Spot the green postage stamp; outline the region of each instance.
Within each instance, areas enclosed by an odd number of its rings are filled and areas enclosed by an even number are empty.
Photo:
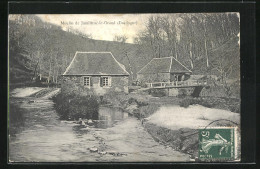
[[[223,161],[231,160],[231,161],[235,160],[236,156],[236,128],[234,127],[212,127],[210,128],[203,128],[199,129],[199,159],[202,161],[209,161],[207,160],[214,161],[220,161],[225,160]]]

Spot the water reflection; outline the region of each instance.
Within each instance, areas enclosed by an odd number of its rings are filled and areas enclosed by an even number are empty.
[[[100,107],[99,109],[99,113],[98,122],[95,126],[98,128],[106,128],[111,127],[116,123],[128,117],[128,113],[124,112],[123,110],[119,108],[105,107]]]
[[[78,137],[79,136],[80,138],[81,135],[89,133],[89,127],[78,125],[74,126],[73,127],[73,131],[76,135]]]

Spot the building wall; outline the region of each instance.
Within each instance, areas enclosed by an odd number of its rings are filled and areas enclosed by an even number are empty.
[[[123,92],[128,93],[128,76],[110,76],[111,80],[111,86],[109,87],[101,87],[100,84],[100,80],[101,76],[91,76],[91,86],[84,86],[83,83],[83,76],[63,76],[62,78],[61,89],[61,93],[72,94],[91,95],[103,95],[109,92]]]
[[[175,75],[180,76],[180,79],[178,80],[179,82],[181,78],[181,80],[185,80],[184,81],[190,78],[190,74],[180,73],[171,73],[170,75],[170,79],[171,83],[173,81],[175,81],[175,76],[174,78]]]
[[[137,80],[142,83],[157,82],[169,82],[170,80],[170,73],[155,73],[151,74],[137,74]]]
[[[179,81],[180,81],[180,79],[185,80],[189,79],[190,75],[189,74],[181,73],[154,73],[152,74],[137,74],[137,80],[142,83],[159,82],[171,82],[175,81],[174,75],[176,75],[180,76],[180,77]],[[181,77],[182,75],[183,77],[182,79]]]

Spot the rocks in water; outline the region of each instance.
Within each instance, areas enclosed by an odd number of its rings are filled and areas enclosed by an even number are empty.
[[[168,145],[167,145],[163,148],[168,149],[172,149],[172,147]]]
[[[89,119],[88,121],[87,119],[87,124],[89,125],[93,125],[95,123],[91,120],[93,119]]]
[[[109,154],[115,156],[123,156],[126,155],[124,156],[128,155],[126,153],[122,153],[114,151],[107,151],[109,152],[105,151],[99,151],[97,147],[93,147],[91,148],[87,148],[91,151],[89,152],[94,152],[92,153],[96,152],[101,155],[104,155]]]
[[[98,148],[94,146],[95,147],[89,148],[90,152],[98,152]]]
[[[125,153],[120,153],[123,157],[123,155],[126,156],[128,155]]]
[[[103,138],[98,136],[94,133],[93,132],[94,139],[95,137],[98,141],[99,139],[99,142],[103,142],[105,140]]]
[[[29,100],[28,103],[30,104],[31,103],[35,103],[37,101],[33,100]]]
[[[105,143],[103,139],[102,138],[98,138],[100,144],[106,145],[105,144]]]
[[[111,155],[114,155],[118,153],[114,151],[113,151],[108,151],[107,153]]]
[[[97,139],[100,138],[94,133],[93,132],[93,136]]]
[[[89,120],[88,119],[82,120],[84,119],[80,118],[79,119],[76,123],[82,126],[83,127],[88,127],[90,123],[89,124]],[[92,122],[91,125],[92,125],[93,121],[91,120],[90,122]]]
[[[87,126],[86,125],[84,121],[81,121],[81,125]]]
[[[128,155],[126,153],[122,153],[114,151],[109,151],[106,153],[114,156],[119,156]]]
[[[81,124],[82,122],[82,118],[79,118],[78,122],[76,123]]]
[[[89,128],[87,127],[79,129],[82,131],[89,130]]]
[[[101,152],[97,152],[102,155],[104,155],[108,153],[105,151],[99,151]]]

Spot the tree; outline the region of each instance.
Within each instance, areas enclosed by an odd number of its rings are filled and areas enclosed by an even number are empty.
[[[113,39],[113,41],[124,43],[126,43],[126,42],[128,38],[127,39],[126,35],[120,35],[122,36],[118,35],[115,35]]]
[[[126,56],[129,67],[131,76],[130,77],[132,78],[131,81],[133,80],[133,75],[132,66],[129,58],[128,53],[129,52],[127,46],[124,44],[128,38],[126,35],[122,35],[122,36],[117,35],[114,37],[114,41],[116,41],[122,43],[123,49],[122,47],[122,52],[125,58]]]
[[[150,52],[153,57],[161,57],[173,55],[183,63],[189,65],[190,69],[204,73],[209,72],[212,58],[209,58],[209,51],[220,46],[239,33],[239,15],[236,13],[195,13],[197,14],[189,13],[185,13],[181,14],[162,14],[154,16],[155,15],[150,16],[147,22],[144,30],[138,33],[135,39],[135,43],[146,47]]]
[[[232,74],[234,63],[232,59],[230,62],[227,62],[226,57],[225,59],[224,55],[220,55],[220,57],[213,62],[212,63],[212,70],[216,70],[219,74],[221,81],[222,84],[225,90],[226,95],[229,97],[230,97],[232,93],[231,92],[231,86],[228,82],[228,78],[229,79],[231,74]]]

